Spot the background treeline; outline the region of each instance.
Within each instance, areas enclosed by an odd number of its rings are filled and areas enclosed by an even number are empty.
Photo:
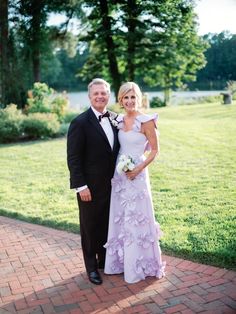
[[[231,34],[225,31],[219,34],[212,34],[210,33],[203,36],[204,40],[208,41],[209,47],[204,53],[207,62],[205,67],[198,71],[197,78],[195,82],[190,82],[189,85],[190,88],[196,88],[204,90],[225,89],[227,81],[236,81],[236,34]]]
[[[206,60],[206,64],[203,69],[198,71],[196,77],[196,81],[187,83],[190,90],[197,90],[195,89],[203,90],[210,90],[225,89],[227,81],[236,81],[236,35],[231,34],[228,32],[223,32],[219,34],[212,34],[210,33],[203,36],[204,40],[210,44],[204,53]],[[49,72],[43,73],[43,80],[47,82],[51,86],[58,90],[81,90],[86,89],[86,85],[78,75],[79,71],[85,63],[89,54],[88,50],[83,51],[82,55],[78,50],[74,58],[70,58],[64,50],[60,50],[53,56],[57,59],[58,70],[56,76],[50,76]],[[159,90],[160,86],[149,87],[148,85],[143,84],[146,90]],[[142,81],[142,76],[140,75],[137,79],[138,81]]]
[[[178,88],[201,88],[208,89],[223,88],[228,80],[235,80],[236,72],[235,35],[224,33],[217,35],[210,34],[203,37],[197,35],[197,17],[194,11],[194,1],[188,0],[158,0],[154,1],[126,0],[106,0],[88,1],[72,0],[68,1],[56,0],[0,0],[0,103],[3,107],[10,103],[16,103],[18,108],[26,106],[27,91],[31,89],[34,82],[44,82],[58,90],[84,90],[91,77],[103,77],[112,83],[112,87],[116,95],[121,82],[129,80],[135,80],[145,89],[163,90],[166,104],[169,99],[171,90]],[[57,26],[49,26],[48,21],[50,16],[57,13],[64,14],[65,22]],[[76,20],[76,34],[70,30],[71,22]]]

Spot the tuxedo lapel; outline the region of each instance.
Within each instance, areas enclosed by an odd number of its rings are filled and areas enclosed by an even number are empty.
[[[110,123],[112,128],[114,137],[113,150],[116,150],[116,148],[118,144],[118,135],[117,128],[112,124],[110,120],[109,121]]]
[[[89,121],[96,129],[101,135],[107,144],[107,146],[109,149],[109,151],[111,151],[111,147],[107,137],[97,118],[95,114],[93,112],[91,108],[89,108],[88,111],[88,117]]]
[[[116,149],[119,145],[118,138],[118,131],[117,127],[115,127],[111,121],[111,120],[115,120],[118,115],[115,113],[111,111],[108,111],[110,115],[109,121],[112,128],[113,133],[114,137],[114,139],[113,150],[116,151]]]

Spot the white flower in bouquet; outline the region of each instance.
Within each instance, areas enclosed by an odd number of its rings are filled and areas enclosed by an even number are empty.
[[[132,157],[124,155],[121,155],[119,158],[119,160],[116,168],[118,173],[121,174],[123,172],[131,171],[135,168],[135,164],[132,158]]]

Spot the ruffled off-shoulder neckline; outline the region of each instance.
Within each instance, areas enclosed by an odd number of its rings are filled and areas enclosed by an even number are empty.
[[[156,113],[152,113],[154,114],[141,114],[135,117],[135,118],[132,130],[135,131],[139,132],[141,129],[142,122],[143,123],[153,120],[155,124],[156,128],[157,126],[158,114]],[[117,118],[116,119],[118,123],[118,127],[119,129],[123,129],[124,123],[124,114],[119,114]]]

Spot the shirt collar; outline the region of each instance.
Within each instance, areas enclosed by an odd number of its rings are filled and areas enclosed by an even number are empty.
[[[91,106],[92,111],[93,111],[97,118],[98,120],[100,115],[105,113],[106,111],[106,109],[103,109],[105,110],[101,113],[96,110],[96,109]]]

